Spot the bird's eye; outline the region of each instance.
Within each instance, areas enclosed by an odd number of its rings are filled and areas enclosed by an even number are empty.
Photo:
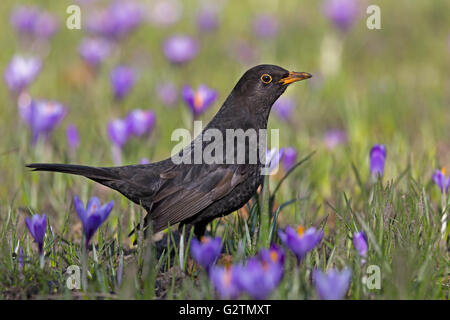
[[[268,84],[272,81],[272,77],[268,74],[263,74],[260,79],[261,79],[262,82],[266,84]]]

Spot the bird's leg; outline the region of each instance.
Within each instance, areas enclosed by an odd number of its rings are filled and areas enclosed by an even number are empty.
[[[200,222],[195,224],[194,227],[194,233],[197,238],[197,239],[202,240],[200,239],[204,236],[206,229],[206,227],[209,221],[207,222]]]

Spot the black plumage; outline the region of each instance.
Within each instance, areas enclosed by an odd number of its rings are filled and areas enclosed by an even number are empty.
[[[230,164],[225,161],[226,149],[223,154],[224,160],[222,164],[175,164],[171,158],[145,165],[132,165],[117,167],[97,167],[63,164],[31,164],[27,166],[37,171],[50,171],[81,175],[120,192],[127,198],[146,209],[145,225],[149,224],[147,219],[152,219],[153,231],[157,232],[177,223],[193,227],[197,237],[202,236],[208,223],[214,219],[228,214],[238,209],[249,201],[263,181],[261,173],[261,160],[250,165],[247,154],[243,164],[234,163]],[[259,65],[248,70],[240,79],[216,115],[204,129],[202,133],[209,129],[218,129],[225,137],[227,129],[258,130],[266,128],[269,114],[273,104],[284,92],[290,83],[312,77],[307,73],[289,72],[281,67],[270,65]],[[183,152],[193,152],[197,136]],[[204,149],[211,142],[203,141],[201,145]],[[237,142],[233,153],[235,158],[239,146]],[[249,149],[249,142],[247,138],[245,142],[247,153]]]

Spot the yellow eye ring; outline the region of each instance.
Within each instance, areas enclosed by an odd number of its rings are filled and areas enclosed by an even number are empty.
[[[268,74],[263,74],[260,79],[261,79],[262,82],[266,84],[268,84],[272,81],[272,77]]]

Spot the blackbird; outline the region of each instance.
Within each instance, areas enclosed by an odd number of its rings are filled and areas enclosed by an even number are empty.
[[[245,161],[224,161],[228,150],[223,153],[223,160],[212,163],[175,163],[172,157],[158,162],[142,165],[131,165],[115,167],[98,167],[64,164],[44,164],[38,163],[26,165],[34,171],[49,171],[80,175],[118,191],[135,203],[142,206],[147,212],[144,224],[146,229],[151,219],[154,233],[178,223],[180,228],[185,224],[189,231],[194,226],[194,234],[199,238],[204,234],[207,224],[216,218],[227,215],[240,208],[248,202],[263,182],[264,177],[260,170],[264,164],[260,159],[254,163],[249,161],[250,139],[243,139],[235,145],[231,157],[235,160],[238,155],[239,144],[245,143]],[[251,129],[258,131],[267,127],[268,118],[272,105],[284,92],[290,83],[310,78],[311,74],[304,72],[290,72],[278,66],[265,64],[256,66],[245,72],[231,92],[216,115],[196,138],[179,153],[185,155],[193,152],[199,141],[203,151],[209,144],[207,139],[199,140],[208,128],[218,130],[225,135],[228,129],[247,131]],[[264,155],[266,150],[264,144]]]

